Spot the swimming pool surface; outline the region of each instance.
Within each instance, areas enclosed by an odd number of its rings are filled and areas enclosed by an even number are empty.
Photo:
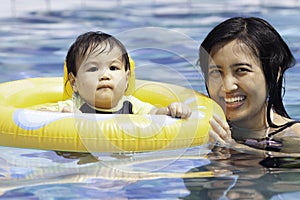
[[[161,1],[107,0],[68,0],[59,2],[54,0],[34,1],[19,0],[15,1],[6,0],[0,16],[0,82],[35,77],[63,76],[63,63],[68,48],[78,35],[89,30],[100,30],[116,36],[125,44],[136,64],[136,78],[179,84],[206,93],[202,76],[195,66],[199,45],[208,32],[218,23],[232,16],[257,16],[266,19],[277,29],[291,48],[297,60],[297,65],[286,74],[286,92],[284,100],[290,115],[295,118],[300,118],[299,76],[300,75],[300,1],[296,0],[279,1],[263,0],[248,1],[218,0],[165,0]],[[72,153],[5,147],[0,147],[0,199],[143,199],[298,199],[300,192],[300,160],[294,157],[274,158],[262,158],[250,154],[223,150],[221,154],[212,154],[207,146],[200,146],[186,149],[129,154],[106,154],[102,153],[92,154]]]

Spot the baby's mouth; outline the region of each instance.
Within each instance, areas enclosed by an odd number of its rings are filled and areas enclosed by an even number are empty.
[[[112,87],[110,85],[106,84],[102,84],[98,86],[97,89],[98,90],[108,88],[108,89],[112,89]]]

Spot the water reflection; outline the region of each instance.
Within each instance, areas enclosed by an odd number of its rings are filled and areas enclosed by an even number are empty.
[[[266,199],[275,198],[283,194],[289,199],[288,193],[298,192],[300,189],[299,180],[300,182],[300,165],[299,158],[295,157],[263,157],[247,154],[245,154],[226,149],[222,149],[223,153],[221,155],[219,148],[216,153],[209,154],[209,159],[213,161],[208,165],[194,168],[190,171],[222,170],[226,169],[233,174],[230,176],[201,178],[203,179],[193,178],[184,178],[184,185],[192,192],[183,199]],[[222,155],[223,159],[219,156]]]
[[[288,199],[300,191],[300,159],[296,157],[266,157],[243,153],[218,147],[210,151],[208,147],[198,147],[181,150],[174,150],[132,154],[116,154],[100,153],[96,154],[31,150],[2,147],[0,155],[0,181],[1,194],[0,199],[4,199],[20,197],[20,199],[37,198],[43,198],[46,191],[53,198],[61,198],[65,195],[71,198],[89,199],[101,194],[104,199],[111,197],[129,199],[205,199],[264,199],[277,198],[284,194]],[[57,189],[63,193],[56,193]]]

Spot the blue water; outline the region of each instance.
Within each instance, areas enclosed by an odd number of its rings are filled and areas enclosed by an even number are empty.
[[[291,116],[300,119],[299,77],[300,73],[300,2],[296,0],[279,1],[263,0],[250,1],[216,0],[156,1],[110,0],[95,1],[91,0],[74,1],[62,8],[56,9],[57,1],[38,1],[45,9],[29,9],[33,5],[19,1],[7,1],[8,8],[7,15],[0,17],[0,82],[35,77],[63,76],[63,62],[68,48],[78,35],[89,30],[100,30],[115,35],[125,44],[136,65],[136,78],[179,84],[205,93],[202,76],[195,66],[199,45],[207,33],[218,23],[230,17],[241,15],[262,17],[269,21],[280,33],[291,47],[298,63],[286,76],[286,92],[284,101]],[[142,153],[138,154],[118,155],[102,154],[98,155],[82,154],[63,154],[59,152],[0,147],[0,199],[181,199],[239,199],[243,197],[247,199],[295,199],[300,192],[299,183],[300,179],[299,172],[300,161],[296,158],[269,159],[263,160],[252,155],[235,152],[223,152],[219,155],[207,155],[208,151],[206,147],[198,147],[182,150]],[[23,8],[28,11],[22,12],[18,3],[22,3]]]

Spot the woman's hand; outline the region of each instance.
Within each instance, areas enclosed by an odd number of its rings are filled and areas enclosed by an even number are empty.
[[[235,141],[232,137],[230,128],[227,122],[223,120],[218,116],[213,114],[213,118],[210,120],[210,124],[212,128],[209,133],[210,136],[210,140],[216,142],[213,144],[220,144],[216,146],[229,148],[237,151],[247,153],[254,154],[262,156],[266,156],[266,151],[260,149],[256,149],[252,147],[250,147],[244,144],[241,144]]]
[[[230,128],[227,122],[223,120],[217,115],[214,114],[212,119],[210,120],[210,124],[212,129],[209,131],[210,139],[211,140],[216,142],[223,146],[228,146],[230,143],[235,142],[232,138]]]

